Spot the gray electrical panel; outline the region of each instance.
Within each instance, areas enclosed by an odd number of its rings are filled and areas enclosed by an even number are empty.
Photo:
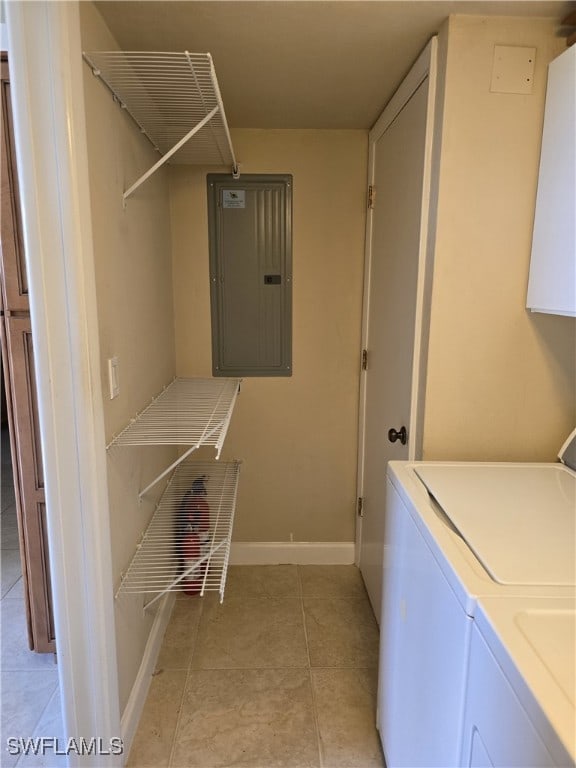
[[[292,370],[292,175],[262,175],[246,174],[235,180],[228,174],[209,174],[207,178],[210,266],[212,336],[212,364],[214,376],[291,376]]]

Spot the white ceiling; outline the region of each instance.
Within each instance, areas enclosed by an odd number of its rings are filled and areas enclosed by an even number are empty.
[[[450,13],[544,17],[552,17],[559,21],[576,8],[576,2],[505,0],[458,0],[454,2],[427,0],[106,0],[95,4],[123,50],[140,50],[210,52],[213,57],[229,124],[233,127],[260,128],[370,128],[419,53]]]

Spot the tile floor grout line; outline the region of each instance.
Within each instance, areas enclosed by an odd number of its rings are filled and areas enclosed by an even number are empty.
[[[176,718],[176,723],[174,727],[174,735],[172,738],[172,745],[170,748],[170,754],[168,758],[168,768],[172,766],[176,749],[177,738],[184,709],[184,697],[188,688],[188,684],[192,672],[198,672],[192,665],[196,651],[198,647],[198,639],[200,636],[200,625],[204,611],[205,604],[203,597],[200,603],[200,614],[197,621],[194,636],[194,642],[192,646],[192,652],[190,655],[190,660],[186,669],[186,677],[180,698],[180,704]]]
[[[188,670],[172,668],[166,668],[162,671],[169,672],[203,673],[222,672],[267,672],[271,671],[286,672],[294,672],[298,671],[302,672],[308,670],[309,666],[262,666],[258,667],[254,666],[236,666],[232,667],[206,667],[198,668],[190,667]],[[352,667],[348,669],[374,669],[367,667]],[[347,669],[344,667],[335,667],[329,669]],[[322,669],[319,666],[312,669]]]
[[[200,602],[200,613],[196,627],[194,641],[190,658],[186,671],[186,676],[180,699],[172,741],[168,762],[168,768],[172,767],[176,746],[178,733],[184,709],[184,697],[185,697],[192,670],[192,665],[194,654],[197,648],[198,641],[200,630],[200,625],[204,610],[205,602]]]
[[[59,684],[58,677],[56,677],[56,681],[54,689],[50,695],[46,704],[40,715],[34,725],[31,729],[31,736],[35,734],[36,730],[41,722],[44,715],[48,710],[52,703],[54,698],[57,693],[59,688]],[[23,765],[23,759],[27,757],[27,754],[23,753],[19,755],[18,759],[13,768],[17,768]]]
[[[41,673],[57,671],[58,670],[47,666],[31,666],[25,667],[11,666],[7,668],[3,662],[1,670],[2,673],[24,673],[29,672],[34,674]],[[56,679],[58,679],[58,675],[56,675]]]
[[[305,639],[306,649],[308,660],[308,675],[312,699],[312,704],[314,715],[314,723],[316,734],[319,764],[319,768],[323,768],[324,764],[322,745],[321,740],[317,705],[312,674],[312,668],[308,635],[306,624],[306,619],[304,605],[304,593],[299,564],[297,568],[300,590],[301,605],[303,628]]]

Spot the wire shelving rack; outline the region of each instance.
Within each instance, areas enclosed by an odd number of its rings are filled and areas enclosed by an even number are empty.
[[[196,450],[203,446],[214,447],[218,460],[225,439],[240,386],[241,379],[217,378],[213,379],[195,378],[175,378],[163,391],[112,440],[108,447],[119,446],[163,445],[187,446],[187,450],[175,461],[140,491],[140,498],[158,482],[185,460]]]
[[[200,597],[210,591],[217,591],[223,601],[228,566],[240,466],[240,462],[206,462],[188,461],[179,465],[174,471],[161,498],[127,571],[123,576],[116,597],[122,594],[145,594],[151,596],[143,608],[148,608],[168,592],[182,591],[187,582],[193,579]],[[185,496],[199,478],[203,478],[207,494],[206,498],[209,508],[206,524],[206,542],[203,553],[192,562],[182,558],[179,538],[185,527]]]
[[[163,157],[124,192],[124,201],[150,176],[168,160],[181,164],[213,164],[230,166],[234,176],[238,178],[239,172],[212,58],[209,53],[130,51],[83,52],[84,58],[94,73],[105,83],[121,106],[128,112],[139,128]]]

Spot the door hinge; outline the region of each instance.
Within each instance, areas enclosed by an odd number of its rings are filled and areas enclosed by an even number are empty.
[[[363,517],[363,497],[358,497],[357,502],[357,514],[359,517]]]
[[[376,193],[375,189],[373,185],[369,185],[368,190],[368,209],[374,209],[374,206]]]
[[[361,369],[363,370],[367,370],[368,358],[368,354],[367,349],[363,349],[362,351],[361,364]]]

